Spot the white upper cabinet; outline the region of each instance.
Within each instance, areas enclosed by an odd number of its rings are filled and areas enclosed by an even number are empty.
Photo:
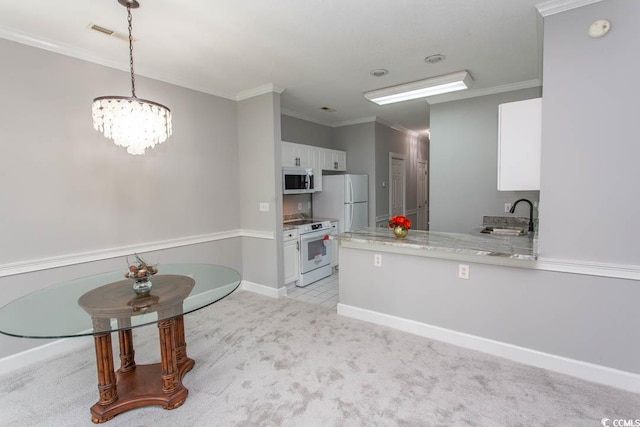
[[[314,167],[314,153],[311,146],[282,141],[282,165],[285,166],[297,167],[312,168]]]
[[[316,190],[318,190],[318,181],[321,181],[322,170],[342,171],[346,171],[346,152],[342,151],[282,141],[282,165],[296,167],[311,167],[320,179],[314,178],[316,186]],[[319,187],[321,190],[321,182]]]
[[[330,165],[332,170],[341,171],[346,171],[346,152],[337,150],[332,150],[332,162]]]
[[[502,191],[524,191],[540,189],[540,165],[542,97],[523,101],[499,104],[498,158],[497,190]]]
[[[313,171],[314,169],[314,190],[317,192],[322,190],[322,172],[324,159],[323,156],[322,148],[312,147],[315,149],[314,158]]]

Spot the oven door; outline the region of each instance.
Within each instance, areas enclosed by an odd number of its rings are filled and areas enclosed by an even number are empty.
[[[301,273],[305,273],[326,265],[331,264],[331,245],[335,243],[329,239],[330,230],[324,230],[300,235],[300,263]]]

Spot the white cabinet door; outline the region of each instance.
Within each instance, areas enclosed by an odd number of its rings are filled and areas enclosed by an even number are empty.
[[[289,231],[285,231],[283,237],[284,242],[283,247],[284,269],[284,285],[295,282],[299,279],[299,254],[298,235],[297,230],[293,230]]]
[[[333,170],[342,171],[346,171],[346,152],[338,150],[332,150],[332,165],[331,165]]]
[[[282,165],[285,166],[296,167],[313,168],[314,157],[313,154],[312,147],[305,145],[282,141],[281,143]]]
[[[318,192],[322,191],[322,173],[324,157],[323,149],[318,147],[311,147],[313,160],[314,182],[314,191]]]
[[[298,165],[296,165],[296,160],[294,150],[294,144],[289,142],[282,141],[281,148],[282,166],[294,167]]]
[[[542,98],[528,100],[503,104],[499,105],[498,165],[497,186],[498,191],[517,191],[540,190],[540,163]]]
[[[346,152],[338,150],[326,149],[322,149],[322,166],[324,170],[341,171],[346,171]]]

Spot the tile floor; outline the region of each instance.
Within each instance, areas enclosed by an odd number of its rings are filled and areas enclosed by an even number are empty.
[[[315,304],[331,308],[336,308],[338,301],[338,273],[335,269],[332,275],[304,287],[293,287],[287,289],[287,297],[290,298]]]

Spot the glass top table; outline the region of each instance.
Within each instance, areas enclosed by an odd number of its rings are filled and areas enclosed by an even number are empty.
[[[240,274],[230,268],[209,264],[161,264],[158,274],[149,277],[153,287],[148,294],[138,295],[133,290],[134,279],[125,279],[125,270],[75,279],[28,294],[0,308],[0,333],[21,338],[70,338],[90,335],[94,337],[98,377],[99,401],[91,407],[92,422],[102,423],[125,411],[143,406],[160,405],[167,409],[175,409],[185,402],[188,392],[182,383],[183,375],[192,369],[196,362],[187,356],[183,316],[215,303],[235,291],[241,283]],[[135,365],[132,329],[149,324],[158,324],[161,362],[150,365]],[[118,333],[120,352],[120,369],[114,370],[111,335],[114,331]]]
[[[159,273],[150,277],[153,287],[149,297],[137,296],[132,289],[134,279],[124,279],[124,271],[110,272],[71,280],[26,295],[0,308],[0,333],[21,338],[61,338],[92,335],[98,332],[115,332],[121,329],[128,329],[156,323],[161,320],[190,313],[214,303],[232,293],[240,283],[240,276],[238,272],[226,267],[208,264],[164,264],[159,266]],[[91,315],[79,303],[80,298],[92,291],[103,299],[117,292],[114,298],[119,299],[123,306],[122,313],[114,313],[113,319],[130,316],[131,323],[124,326],[115,321],[100,323],[95,330]],[[162,297],[171,298],[168,288],[175,286],[170,280],[178,278],[165,276],[181,276],[192,279],[196,282],[184,299],[178,312],[156,310],[165,302]]]

